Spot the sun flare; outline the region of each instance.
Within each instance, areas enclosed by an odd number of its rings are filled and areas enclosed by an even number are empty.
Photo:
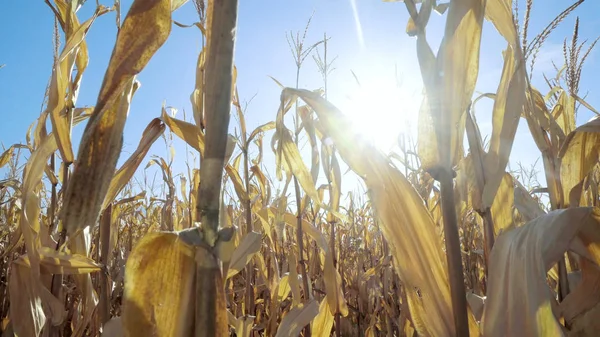
[[[416,141],[416,131],[418,124],[418,114],[421,101],[420,91],[416,85],[407,86],[379,79],[362,84],[351,93],[341,110],[352,120],[355,130],[381,150],[386,152],[396,145],[399,134],[411,135]]]

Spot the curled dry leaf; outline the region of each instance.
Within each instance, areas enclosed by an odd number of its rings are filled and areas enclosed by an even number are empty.
[[[559,312],[555,296],[547,284],[547,272],[563,255],[568,248],[574,249],[583,256],[591,256],[580,243],[585,242],[589,250],[600,242],[600,210],[590,207],[555,210],[533,220],[522,226],[507,232],[498,238],[490,255],[487,298],[482,321],[483,336],[514,336],[518,335],[537,336],[566,336],[566,329],[558,322]],[[577,292],[575,289],[564,301]]]
[[[600,157],[600,118],[594,118],[593,120],[579,127],[569,134],[566,139],[559,154],[560,164],[560,180],[562,188],[562,196],[564,207],[569,207],[572,192],[575,192],[574,187],[581,183],[595,165],[597,164]],[[572,196],[578,201],[582,191],[579,191],[579,196]]]

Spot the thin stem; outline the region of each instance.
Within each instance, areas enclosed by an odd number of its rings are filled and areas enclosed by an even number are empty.
[[[254,291],[252,285],[253,271],[253,267],[251,263],[248,263],[246,270],[246,315],[252,315],[254,311]],[[245,142],[243,151],[244,161],[244,177],[247,194],[249,194],[250,189],[249,174],[248,144]],[[253,231],[251,201],[249,197],[245,201],[246,229],[248,234]]]
[[[450,169],[441,169],[439,172],[439,180],[441,187],[442,208],[444,227],[446,253],[449,275],[452,306],[456,336],[465,337],[469,337],[469,328],[468,324],[466,294],[464,287],[463,270],[456,212],[454,200],[453,185],[453,178]]]

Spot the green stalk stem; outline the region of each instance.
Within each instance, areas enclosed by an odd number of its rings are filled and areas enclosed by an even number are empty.
[[[442,208],[443,216],[445,240],[447,262],[449,274],[450,288],[451,297],[456,336],[461,337],[469,337],[466,294],[464,287],[462,259],[456,212],[454,200],[453,185],[453,178],[450,169],[441,169],[439,172],[439,179],[441,187]]]

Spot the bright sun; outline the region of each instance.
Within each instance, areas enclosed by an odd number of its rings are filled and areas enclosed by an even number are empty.
[[[421,95],[416,85],[398,85],[393,81],[387,81],[379,79],[367,82],[362,82],[359,88],[355,89],[341,107],[341,111],[351,119],[357,131],[377,147],[386,153],[397,144],[398,134],[410,135],[416,141],[418,114],[421,101]]]

